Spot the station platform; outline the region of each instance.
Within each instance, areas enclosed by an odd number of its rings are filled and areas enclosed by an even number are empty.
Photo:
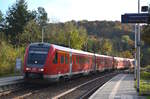
[[[135,87],[134,86],[135,82],[134,84],[134,75],[132,74],[118,74],[118,75],[114,77],[101,87],[91,96],[90,97],[89,99],[146,99],[146,98],[142,96],[138,96],[138,92],[137,94]]]
[[[4,77],[0,78],[0,86],[2,86],[8,84],[16,83],[18,81],[23,80],[23,76],[15,76],[11,77]]]

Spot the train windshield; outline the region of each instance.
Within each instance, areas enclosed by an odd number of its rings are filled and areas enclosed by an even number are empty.
[[[27,61],[27,65],[30,66],[34,67],[32,66],[36,67],[34,66],[41,67],[44,65],[48,54],[49,49],[48,45],[47,47],[43,47],[39,46],[41,47],[37,46],[30,46],[29,49],[28,57]]]

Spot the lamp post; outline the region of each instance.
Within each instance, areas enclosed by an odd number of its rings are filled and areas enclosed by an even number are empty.
[[[44,41],[44,32],[45,26],[42,26],[42,44]]]
[[[43,33],[44,31],[44,27],[42,27],[42,42],[43,44],[44,37]]]
[[[134,70],[134,80],[136,80],[137,76],[137,24],[135,24],[135,57]]]
[[[141,43],[140,38],[140,24],[138,24],[137,38],[137,90],[139,93],[140,89],[140,47]],[[140,0],[138,0],[138,13],[140,13]]]

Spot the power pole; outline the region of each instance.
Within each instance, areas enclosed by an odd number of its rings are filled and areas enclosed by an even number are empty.
[[[44,34],[46,27],[46,25],[43,25],[42,28],[42,44],[44,41]]]
[[[134,70],[134,80],[136,80],[137,76],[136,78],[137,74],[137,71],[136,73],[137,69],[137,25],[135,23],[135,53],[134,51],[135,55],[135,59]]]
[[[140,24],[138,24],[137,38],[137,90],[139,93],[140,89],[140,47],[141,43],[140,38]],[[138,13],[140,13],[140,0],[138,0]]]
[[[44,27],[42,25],[42,44],[44,40],[44,34],[43,33],[44,31]]]

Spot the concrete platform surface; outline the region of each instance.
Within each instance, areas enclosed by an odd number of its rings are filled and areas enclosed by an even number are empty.
[[[20,80],[23,80],[23,76],[14,76],[12,77],[6,77],[0,78],[0,86],[8,84],[15,83]]]
[[[145,97],[139,96],[138,97],[138,93],[137,93],[135,88],[134,87],[134,75],[132,74],[119,74],[113,78],[97,90],[89,99],[146,99]]]

